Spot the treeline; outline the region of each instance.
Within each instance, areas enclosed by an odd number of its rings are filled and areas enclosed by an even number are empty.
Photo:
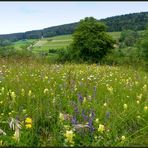
[[[23,39],[36,39],[44,37],[50,37],[58,35],[61,35],[72,34],[79,23],[80,22],[76,22],[76,23],[67,24],[51,27],[40,30],[28,31],[24,33],[17,33],[4,35],[0,35],[0,46],[5,46],[6,44],[10,44],[10,40],[11,42]],[[108,27],[107,31],[110,32],[126,30],[134,30],[138,31],[139,30],[143,30],[146,28],[148,20],[148,12],[141,12],[139,13],[135,13],[123,15],[111,17],[104,19],[99,20],[100,22],[104,22]]]

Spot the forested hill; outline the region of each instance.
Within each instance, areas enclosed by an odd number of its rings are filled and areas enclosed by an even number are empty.
[[[111,17],[107,17],[109,18],[98,20],[102,22],[103,22],[108,26],[108,30],[109,32],[114,31],[121,31],[125,29],[137,30],[141,30],[145,29],[148,24],[148,12],[142,12],[138,13],[135,13],[123,15]],[[0,35],[0,41],[5,40],[9,40],[14,41],[22,39],[29,39],[45,37],[49,37],[59,35],[71,34],[73,33],[75,28],[78,24],[78,22],[75,23],[67,24],[51,27],[40,30],[28,31],[24,33],[17,33],[4,35]]]

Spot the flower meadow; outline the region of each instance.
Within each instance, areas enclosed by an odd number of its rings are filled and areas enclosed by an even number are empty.
[[[148,73],[130,68],[114,66],[103,66],[95,64],[90,65],[84,64],[52,64],[42,63],[35,61],[14,61],[0,59],[0,139],[0,146],[132,146],[136,145],[141,146],[147,146],[148,144]]]

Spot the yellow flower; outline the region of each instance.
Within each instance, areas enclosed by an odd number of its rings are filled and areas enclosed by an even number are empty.
[[[46,94],[49,90],[46,88],[44,90],[44,94]]]
[[[62,122],[64,120],[64,116],[61,112],[59,115],[59,118]]]
[[[86,97],[84,97],[83,103],[87,102],[86,101]]]
[[[99,121],[99,119],[97,117],[95,121],[97,124]]]
[[[99,125],[98,131],[102,133],[103,133],[103,132],[105,129],[104,125],[100,124]]]
[[[124,110],[126,110],[128,106],[126,105],[128,104],[124,104],[123,106]]]
[[[22,87],[21,91],[21,95],[24,96],[25,95],[25,91]]]
[[[70,131],[66,131],[65,136],[67,141],[71,143],[75,143],[73,142],[73,138],[75,135],[72,130],[68,130]]]
[[[113,91],[113,87],[110,86],[110,88],[107,84],[107,89],[112,95]]]
[[[28,117],[25,119],[25,123],[30,124],[32,124],[32,119]]]
[[[136,101],[138,105],[140,102],[139,100]]]
[[[2,95],[4,93],[4,89],[6,88],[2,87],[1,90]]]
[[[3,144],[3,141],[1,139],[0,141],[0,146],[4,145]]]
[[[30,90],[29,89],[28,96],[31,96],[32,95],[32,91]]]
[[[11,115],[13,113],[10,112],[7,114]]]
[[[125,140],[125,136],[122,136],[121,139],[123,142]]]
[[[11,92],[11,96],[13,100],[14,98],[15,100],[16,96],[15,92]]]
[[[146,83],[143,87],[143,90],[146,91],[147,90],[147,86]]]
[[[45,76],[45,79],[48,79],[48,76]]]
[[[144,108],[144,111],[147,111],[148,109],[148,107],[146,105]]]
[[[106,101],[103,105],[104,105],[105,108],[107,105]]]
[[[26,126],[25,124],[26,128],[32,128],[32,124],[26,124]]]

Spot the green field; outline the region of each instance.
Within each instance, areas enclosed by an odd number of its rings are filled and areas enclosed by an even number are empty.
[[[31,49],[32,51],[36,53],[44,51],[48,51],[50,49],[59,49],[66,48],[72,41],[72,35],[60,35],[62,36],[57,36],[48,38],[38,39],[33,39],[22,41],[23,40],[15,42],[14,45],[15,49],[21,49],[21,45],[22,46],[29,43],[33,43],[33,45]],[[111,32],[107,34],[111,35],[114,38],[112,39],[118,40],[120,36],[120,32]]]
[[[137,71],[131,68],[108,66],[100,66],[95,64],[91,65],[81,64],[58,64],[46,64],[27,59],[25,60],[12,60],[0,59],[0,127],[1,131],[0,138],[0,145],[3,146],[144,146],[148,145],[147,137],[148,137],[148,107],[148,73],[141,71]]]

